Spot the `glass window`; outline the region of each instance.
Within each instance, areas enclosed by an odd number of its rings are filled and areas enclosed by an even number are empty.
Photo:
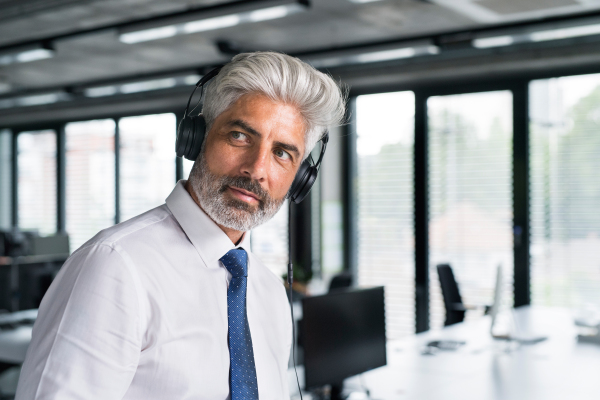
[[[600,74],[594,74],[533,81],[530,85],[530,238],[532,304],[578,308],[581,312],[589,307],[600,307],[600,214],[598,210],[600,203]]]
[[[187,180],[189,177],[189,175],[193,166],[194,162],[186,159],[184,158],[182,158],[183,163],[183,174],[182,179],[183,179]]]
[[[413,194],[414,96],[413,92],[390,93],[359,96],[356,102],[358,174],[358,284],[363,285],[385,285],[386,305],[386,330],[388,338],[394,338],[414,333],[415,329]]]
[[[57,181],[56,150],[56,135],[54,131],[46,130],[33,132],[19,132],[17,144],[18,150],[18,227],[23,230],[37,230],[41,235],[55,234],[57,226]]]
[[[272,272],[281,277],[287,272],[288,256],[288,237],[289,207],[287,199],[276,215],[269,221],[255,228],[251,232],[251,250]]]
[[[112,119],[72,123],[66,124],[66,227],[70,237],[71,250],[75,250],[101,230],[114,224],[115,212],[115,163],[114,142],[115,124]]]
[[[176,128],[175,114],[169,113],[123,118],[119,120],[120,150],[120,212],[121,220],[124,221],[160,205],[164,203],[174,186],[176,177],[175,170],[175,153],[174,149]]]
[[[513,249],[512,226],[512,93],[508,91],[491,92],[432,97],[428,99],[429,152],[428,156],[430,209],[429,214],[430,304],[430,327],[435,328],[443,326],[445,313],[436,266],[443,263],[451,265],[465,304],[482,305],[492,303],[497,265],[502,265],[505,285],[503,296],[505,305],[512,304]],[[474,317],[474,312],[468,312],[466,318]]]
[[[12,132],[8,130],[0,130],[0,229],[8,229],[12,226],[11,215],[11,197],[12,187],[11,180],[12,176],[11,172],[12,154],[11,156],[12,142]]]

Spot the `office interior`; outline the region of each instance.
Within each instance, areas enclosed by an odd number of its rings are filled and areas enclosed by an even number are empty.
[[[176,129],[193,86],[206,72],[244,51],[274,50],[298,57],[350,88],[346,125],[332,129],[318,180],[305,202],[283,207],[271,221],[251,231],[251,249],[284,283],[290,249],[294,266],[295,319],[302,320],[302,303],[318,296],[383,287],[384,293],[384,361],[362,370],[358,358],[355,373],[342,372],[336,383],[350,399],[559,398],[593,398],[600,389],[594,378],[600,371],[600,84],[600,2],[595,0],[123,0],[23,0],[0,2],[0,310],[0,398],[12,398],[20,357],[42,296],[68,255],[100,231],[162,204],[178,180],[187,178],[193,163],[174,156]],[[490,308],[498,297],[497,310],[508,331],[525,325],[543,333],[545,340],[531,344],[492,338]],[[448,293],[443,293],[438,266],[449,265],[461,297],[448,303]],[[328,388],[305,388],[304,398],[327,398]],[[300,342],[296,359],[303,382],[304,353]],[[294,369],[290,368],[292,398],[299,398]],[[17,329],[25,332],[17,347],[9,340]]]

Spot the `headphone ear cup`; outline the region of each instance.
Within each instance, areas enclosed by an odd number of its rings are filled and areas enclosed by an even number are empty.
[[[200,153],[201,147],[204,139],[206,128],[206,123],[204,118],[201,114],[197,116],[187,116],[181,120],[178,129],[176,143],[176,155],[179,157],[184,157],[191,161],[195,161]]]
[[[287,198],[297,204],[303,200],[310,191],[316,180],[318,173],[318,169],[314,166],[310,165],[309,161],[305,160],[301,165],[297,173],[288,193]]]

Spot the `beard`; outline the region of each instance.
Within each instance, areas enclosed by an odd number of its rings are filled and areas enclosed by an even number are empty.
[[[221,226],[243,232],[248,231],[272,218],[281,207],[285,199],[275,199],[257,182],[248,177],[217,176],[210,171],[204,157],[201,155],[194,166],[190,174],[189,183],[203,210],[212,220]],[[240,200],[226,195],[225,193],[229,187],[240,188],[252,193],[258,197],[258,205],[252,205]]]

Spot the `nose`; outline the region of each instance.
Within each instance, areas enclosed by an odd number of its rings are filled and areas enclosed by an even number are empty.
[[[241,167],[241,174],[261,183],[266,180],[267,176],[267,171],[270,158],[269,157],[270,153],[268,149],[261,146],[254,151],[249,153]]]

